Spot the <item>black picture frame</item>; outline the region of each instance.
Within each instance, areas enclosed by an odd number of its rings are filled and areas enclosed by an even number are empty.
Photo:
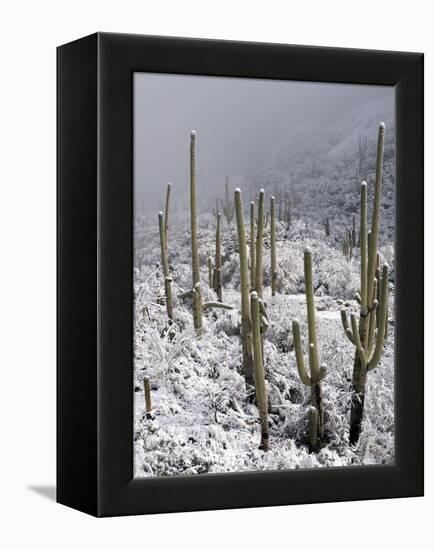
[[[98,33],[57,48],[57,105],[58,305],[57,416],[57,502],[97,516],[140,514],[417,496],[423,494],[423,54],[394,52]],[[133,338],[133,72],[144,72],[385,85],[396,86],[396,269],[395,382],[396,457],[393,465],[218,474],[168,478],[133,478]]]

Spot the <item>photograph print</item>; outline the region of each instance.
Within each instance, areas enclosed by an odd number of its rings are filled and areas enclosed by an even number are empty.
[[[151,477],[393,464],[395,448],[394,387],[395,92],[393,87],[189,75],[134,73],[134,384],[134,476]]]

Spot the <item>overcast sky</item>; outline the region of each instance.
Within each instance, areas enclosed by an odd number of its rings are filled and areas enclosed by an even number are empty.
[[[147,205],[153,209],[162,204],[166,183],[172,182],[174,195],[180,196],[188,194],[189,176],[189,154],[190,132],[193,128],[197,133],[197,173],[202,189],[208,189],[224,179],[225,174],[238,175],[245,173],[261,156],[264,149],[288,142],[292,126],[302,123],[326,122],[344,114],[354,107],[382,97],[393,97],[393,88],[371,86],[311,83],[285,81],[139,73],[134,74],[134,175],[136,208],[142,208],[145,192]]]

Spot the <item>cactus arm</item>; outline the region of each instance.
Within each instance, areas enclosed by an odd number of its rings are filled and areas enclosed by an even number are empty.
[[[356,292],[355,297],[355,299],[360,306],[362,304],[362,300],[361,296],[359,292]]]
[[[258,300],[261,316],[262,314],[268,321],[268,316],[266,308],[264,303],[263,300],[259,299]]]
[[[367,235],[367,239],[368,257],[368,263],[369,261],[371,245],[371,230],[368,230]]]
[[[368,249],[367,238],[367,184],[365,181],[361,183],[360,189],[361,199],[360,222],[360,247],[361,269],[361,303],[362,309],[366,310],[368,305],[367,294],[367,264]]]
[[[182,299],[192,298],[193,296],[193,289],[189,289],[179,294],[178,295],[178,299]]]
[[[299,376],[303,384],[307,386],[311,386],[311,379],[307,372],[305,367],[301,339],[300,330],[300,326],[298,320],[293,320],[292,325],[293,337],[293,341],[295,350],[296,358],[296,363]]]
[[[384,138],[385,125],[382,122],[379,128],[377,148],[376,169],[374,200],[373,213],[372,217],[370,245],[368,265],[368,284],[367,293],[368,305],[372,304],[373,296],[373,283],[375,275],[375,269],[376,259],[378,240],[380,220],[381,196],[383,173]]]
[[[327,372],[327,368],[325,364],[322,364],[319,370],[319,381],[323,380],[326,376]]]
[[[387,322],[388,277],[388,264],[384,264],[382,273],[381,284],[381,291],[379,307],[379,322],[375,347],[372,356],[369,360],[368,366],[368,370],[372,370],[376,368],[380,360],[384,344],[385,330],[385,326]]]
[[[384,330],[385,328],[384,335],[384,340],[386,341],[388,337],[388,319],[389,301],[389,293],[387,293],[385,309],[386,309],[385,313],[386,317],[385,324]]]
[[[375,339],[375,331],[377,324],[376,314],[377,314],[376,310],[378,305],[377,299],[375,299],[372,305],[368,310],[369,316],[369,323],[367,345],[366,354],[368,358],[372,353],[374,345]],[[377,280],[375,277],[374,282],[373,292],[376,297],[377,291]]]
[[[217,308],[228,310],[232,310],[235,308],[231,305],[220,302],[211,301],[209,302],[204,302],[202,305],[202,309],[204,310],[212,308]]]
[[[276,292],[277,274],[277,270],[276,263],[277,265],[276,256],[276,224],[275,203],[275,199],[273,195],[270,201],[271,221],[270,219],[271,227],[271,286],[272,296],[274,296]]]
[[[261,326],[265,331],[270,325],[270,324],[267,319],[267,318],[262,315],[261,316]]]
[[[342,324],[344,329],[345,333],[350,341],[351,343],[355,345],[353,334],[349,326],[346,311],[343,309],[340,311]]]
[[[366,356],[364,348],[363,348],[359,333],[359,329],[358,329],[356,316],[353,314],[351,314],[351,318],[352,332],[356,349],[363,367],[366,368]]]
[[[368,342],[366,351],[367,363],[372,355],[373,351],[375,342],[376,330],[376,308],[373,308],[370,314],[368,334]]]

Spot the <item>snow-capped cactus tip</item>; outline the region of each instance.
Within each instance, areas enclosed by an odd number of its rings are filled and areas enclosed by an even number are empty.
[[[265,192],[263,188],[260,189],[260,194],[265,194]]]
[[[191,136],[192,137],[196,135],[196,131],[195,130],[191,130],[190,134]]]
[[[385,129],[385,124],[382,120],[382,122],[380,122],[380,128]]]
[[[258,293],[256,291],[252,291],[251,293],[251,297],[255,299],[259,298],[258,297]]]
[[[235,190],[236,195],[237,194],[240,194],[241,192],[241,190],[238,186]]]
[[[367,183],[364,179],[361,183],[361,187],[367,187]]]
[[[161,210],[158,214],[158,217],[163,217],[163,213]]]
[[[312,252],[310,247],[308,245],[305,249],[305,254],[311,254]]]

